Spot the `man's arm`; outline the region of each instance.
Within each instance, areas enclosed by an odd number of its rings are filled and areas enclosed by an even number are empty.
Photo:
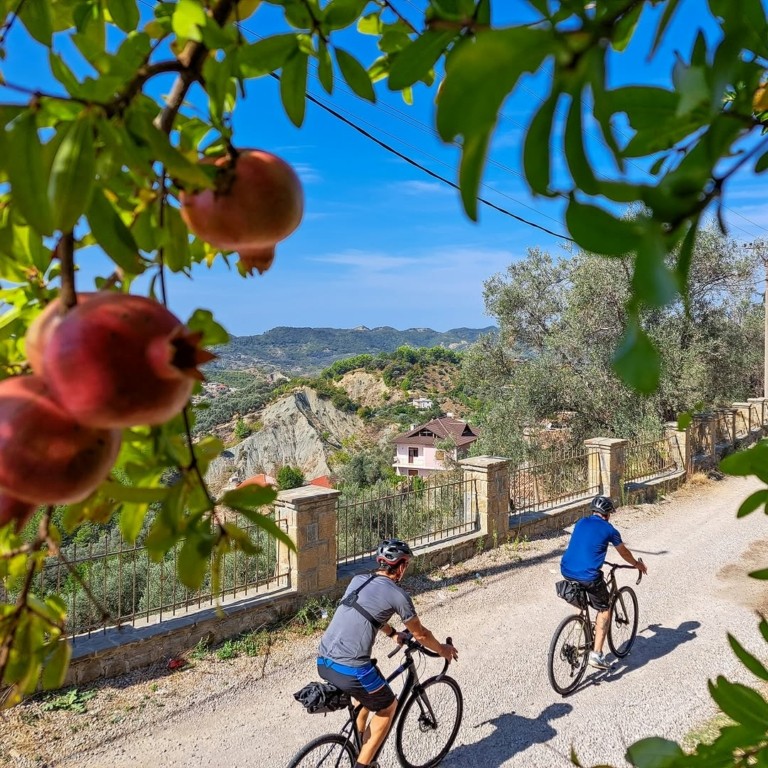
[[[636,559],[630,550],[622,543],[616,546],[617,551],[626,562],[635,567],[643,574],[647,574],[647,568],[643,561]]]
[[[433,633],[422,624],[417,615],[411,619],[404,622],[405,626],[411,633],[415,639],[428,649],[438,654],[449,661],[457,660],[458,656],[457,649],[452,645],[441,643],[434,637]]]

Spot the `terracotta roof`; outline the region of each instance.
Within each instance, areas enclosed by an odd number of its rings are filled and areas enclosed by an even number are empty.
[[[308,485],[311,485],[328,488],[332,488],[334,487],[329,476],[328,475],[324,475],[313,479],[309,481]]]
[[[239,488],[251,485],[270,486],[276,486],[277,482],[275,478],[265,474],[257,474],[241,482],[237,487]]]
[[[416,427],[411,430],[396,437],[393,442],[397,444],[422,445],[433,445],[442,440],[449,438],[453,440],[458,448],[464,446],[475,441],[479,436],[478,432],[465,422],[456,418],[441,417]]]

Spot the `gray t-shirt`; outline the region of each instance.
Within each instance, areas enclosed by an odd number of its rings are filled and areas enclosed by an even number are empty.
[[[350,606],[339,605],[321,640],[318,655],[338,663],[354,667],[363,666],[369,662],[376,632],[372,623],[354,608]],[[404,622],[417,616],[411,597],[397,584],[391,579],[384,576],[377,576],[366,584],[358,594],[358,604],[379,622],[384,623],[397,613]],[[363,585],[371,577],[368,575],[356,575],[351,581],[345,593],[344,597]]]

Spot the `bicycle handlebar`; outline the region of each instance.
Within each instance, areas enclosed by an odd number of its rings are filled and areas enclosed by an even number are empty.
[[[636,569],[636,567],[631,565],[619,564],[605,562],[604,565],[608,566],[612,569]],[[640,584],[643,574],[638,568],[638,576],[636,584]],[[638,563],[643,563],[642,558],[637,558]]]
[[[429,649],[415,639],[408,629],[398,634],[404,635],[402,644],[397,646],[394,650],[387,654],[387,658],[391,658],[405,648],[407,653],[411,653],[417,651],[429,657],[435,658],[442,657],[440,654]],[[446,672],[450,661],[446,659],[442,670],[439,676],[443,676]],[[445,644],[452,645],[452,637],[448,637]]]

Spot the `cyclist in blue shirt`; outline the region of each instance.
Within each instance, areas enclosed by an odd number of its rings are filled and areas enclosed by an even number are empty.
[[[596,618],[594,648],[590,653],[588,663],[597,669],[609,669],[610,665],[606,660],[602,652],[609,619],[609,594],[601,569],[606,557],[608,543],[613,544],[618,552],[625,561],[646,575],[647,569],[644,563],[636,558],[623,542],[619,531],[609,522],[611,514],[617,510],[609,497],[598,495],[592,501],[590,507],[592,514],[579,520],[575,525],[565,552],[561,560],[561,572],[564,578],[580,583],[585,588],[590,604],[598,612]]]

